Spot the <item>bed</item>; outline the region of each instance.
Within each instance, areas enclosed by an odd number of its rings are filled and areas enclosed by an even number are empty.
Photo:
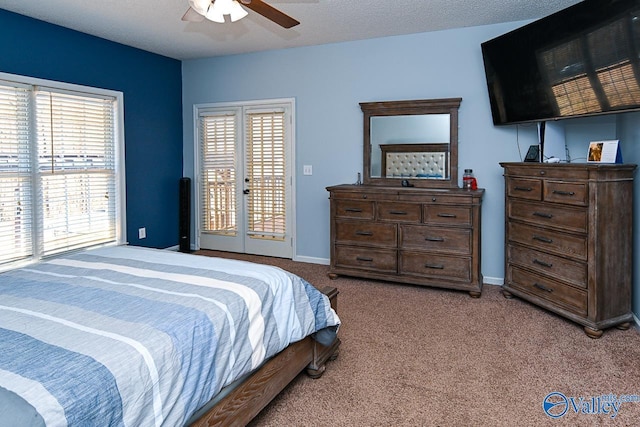
[[[337,290],[330,288],[319,291],[303,279],[276,267],[240,261],[126,246],[117,246],[78,252],[0,274],[0,425],[22,426],[107,425],[120,426],[245,425],[296,376],[305,369],[313,376],[321,376],[326,361],[337,355],[339,343],[337,332],[340,321],[335,311]]]

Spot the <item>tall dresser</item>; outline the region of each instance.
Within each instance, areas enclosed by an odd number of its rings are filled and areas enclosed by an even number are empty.
[[[631,323],[633,192],[635,165],[585,163],[559,164],[519,163],[502,163],[505,180],[505,281],[502,292],[508,298],[514,295],[583,325],[586,334],[592,338],[600,338],[604,329],[615,326],[621,329],[628,329]]]
[[[480,244],[481,202],[484,190],[441,189],[393,187],[358,185],[341,185],[326,188],[330,192],[331,217],[331,260],[329,277],[336,278],[338,274],[468,291],[472,297],[480,297],[482,286]]]

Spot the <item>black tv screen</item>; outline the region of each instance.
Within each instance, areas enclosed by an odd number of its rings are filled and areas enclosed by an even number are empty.
[[[640,0],[586,0],[577,4],[481,44],[494,125],[499,125],[603,114],[640,109]]]

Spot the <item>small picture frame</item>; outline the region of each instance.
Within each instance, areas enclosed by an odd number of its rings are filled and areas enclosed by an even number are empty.
[[[590,142],[587,157],[587,162],[594,163],[622,163],[622,158],[619,144],[619,140],[607,140],[603,141],[594,141]]]

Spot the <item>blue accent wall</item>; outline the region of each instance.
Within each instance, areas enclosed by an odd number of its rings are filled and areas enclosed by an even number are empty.
[[[120,91],[124,93],[125,128],[127,239],[130,244],[160,248],[178,245],[178,183],[182,173],[182,116],[181,61],[144,51],[30,18],[0,9],[0,71],[20,75]],[[146,227],[147,238],[139,241],[137,232],[139,227]]]

